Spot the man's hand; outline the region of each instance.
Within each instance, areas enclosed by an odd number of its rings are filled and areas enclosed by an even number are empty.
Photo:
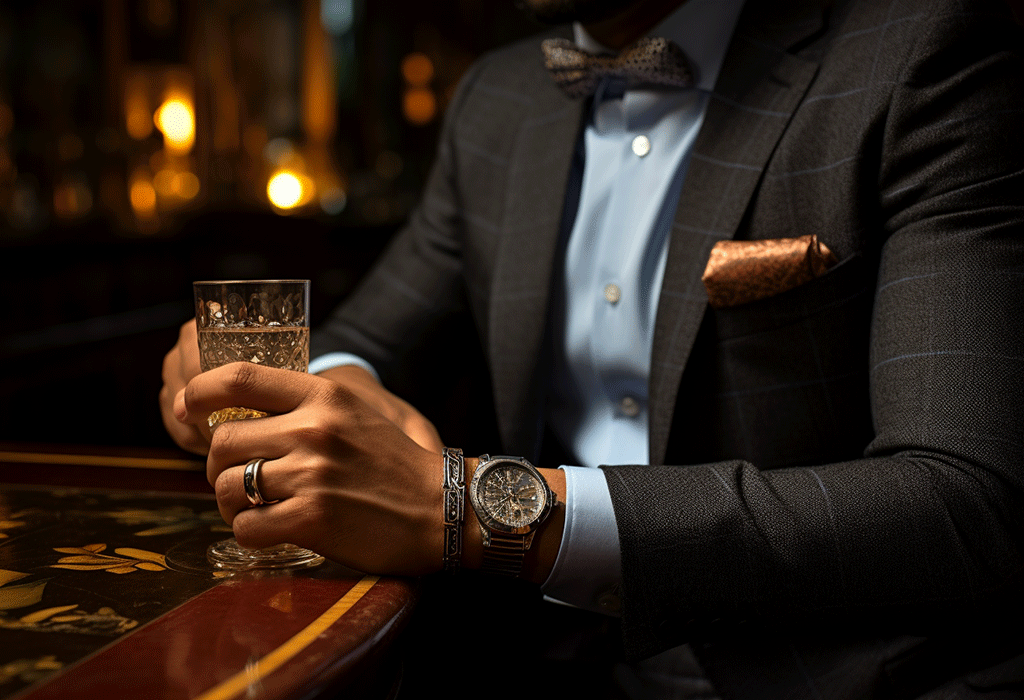
[[[360,395],[367,387],[349,388],[323,377],[236,362],[196,376],[174,400],[172,419],[198,431],[212,411],[229,406],[246,406],[271,413],[268,417],[220,424],[213,435],[207,463],[207,478],[215,488],[221,514],[243,546],[257,548],[287,542],[306,547],[357,570],[386,574],[417,575],[439,570],[443,545],[442,508],[442,459],[439,452],[424,448]],[[267,459],[260,471],[260,491],[267,501],[280,499],[279,503],[251,508],[243,488],[243,466],[257,458]],[[422,439],[441,445],[432,426]],[[380,392],[368,392],[372,401]]]
[[[322,371],[319,376],[329,379],[351,391],[356,396],[377,410],[386,418],[397,425],[402,431],[423,448],[440,454],[443,444],[434,425],[410,404],[385,389],[374,376],[361,367],[354,365],[345,365]]]
[[[175,443],[184,449],[202,455],[207,453],[210,443],[210,431],[205,421],[198,424],[188,424],[180,422],[175,418],[173,406],[176,395],[186,386],[191,379],[200,374],[200,364],[195,320],[190,320],[181,326],[177,343],[167,354],[164,359],[162,373],[163,384],[159,396],[161,414],[165,427]]]

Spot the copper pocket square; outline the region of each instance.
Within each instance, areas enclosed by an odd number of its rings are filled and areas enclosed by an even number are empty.
[[[837,262],[835,255],[814,235],[806,235],[797,238],[744,241],[719,241],[713,248],[702,279],[707,291],[710,305],[714,308],[726,308],[770,297],[803,284],[821,275]]]

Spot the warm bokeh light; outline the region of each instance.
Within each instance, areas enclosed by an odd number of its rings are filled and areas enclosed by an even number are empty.
[[[54,213],[61,219],[72,219],[88,214],[92,207],[93,201],[92,193],[86,181],[80,178],[60,183],[54,190]]]
[[[267,186],[267,197],[275,207],[285,210],[294,208],[306,203],[314,195],[312,184],[306,177],[294,172],[285,170],[275,173],[269,180]]]
[[[192,149],[195,137],[195,119],[192,105],[186,99],[175,97],[166,100],[155,113],[154,122],[163,134],[168,148],[180,153],[186,153]]]
[[[143,140],[149,137],[153,130],[153,121],[151,117],[150,104],[147,98],[144,82],[138,79],[128,81],[125,90],[125,107],[126,129],[130,137],[136,140]]]
[[[187,171],[178,171],[165,168],[157,172],[153,179],[154,190],[162,197],[174,197],[182,199],[191,199],[198,195],[200,188],[199,178],[194,173]]]
[[[178,172],[172,183],[172,189],[176,195],[184,199],[191,199],[198,195],[200,190],[200,183],[198,178],[194,173],[188,172]]]
[[[337,96],[334,82],[337,78],[333,59],[332,42],[321,23],[318,8],[321,2],[305,2],[303,14],[303,40],[301,88],[301,122],[308,144],[324,144],[328,142],[336,129],[336,108]]]
[[[401,66],[401,71],[404,78],[409,85],[416,87],[425,87],[432,79],[434,75],[434,69],[433,64],[428,56],[422,53],[416,52],[407,55],[403,60]]]
[[[424,88],[409,88],[404,95],[402,104],[404,117],[412,124],[421,125],[428,123],[434,118],[437,108],[436,98],[431,90]]]
[[[130,186],[129,193],[130,202],[135,213],[140,219],[149,219],[154,217],[156,213],[156,202],[157,204],[156,192],[152,184],[145,178],[140,177],[133,180]]]
[[[173,186],[173,180],[175,175],[174,171],[167,169],[157,171],[153,179],[153,187],[160,196],[168,197],[174,195]]]

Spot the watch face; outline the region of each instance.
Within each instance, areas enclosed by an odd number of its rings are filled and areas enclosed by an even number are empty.
[[[527,470],[513,463],[499,463],[486,473],[480,483],[479,491],[488,514],[498,522],[514,529],[531,524],[544,512],[547,500],[546,491],[542,482]]]

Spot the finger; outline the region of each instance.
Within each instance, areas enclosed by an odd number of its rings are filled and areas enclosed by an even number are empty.
[[[220,424],[212,436],[207,462],[207,476],[210,483],[216,485],[221,473],[239,464],[244,465],[257,458],[262,458],[269,461],[281,459],[294,449],[297,438],[294,430],[288,428],[293,422],[286,416],[270,416],[263,418],[257,418],[233,421]]]
[[[176,444],[183,449],[201,456],[205,456],[209,449],[209,440],[194,426],[182,424],[162,413],[163,423],[169,435]]]
[[[209,437],[195,426],[181,423],[176,420],[173,407],[175,394],[172,387],[166,384],[160,389],[159,400],[161,418],[166,430],[174,442],[180,447],[188,451],[202,455],[207,453],[209,445]]]
[[[251,506],[245,495],[243,482],[244,466],[234,466],[221,472],[217,477],[214,484],[218,509],[225,523],[230,526],[239,512]]]
[[[253,507],[265,507],[271,505],[273,501],[283,501],[295,495],[288,486],[290,480],[280,478],[281,463],[272,460],[263,462],[257,474],[257,490],[266,503],[260,506],[255,506],[249,499],[245,489],[245,470],[247,465],[230,467],[219,474],[215,482],[215,489],[219,511],[227,524],[231,525],[238,514]],[[278,471],[278,477],[267,476]]]
[[[185,323],[180,334],[178,346],[180,354],[179,367],[184,384],[201,372],[201,365],[195,320]]]
[[[287,370],[240,362],[219,367],[196,376],[186,386],[182,404],[176,404],[176,411],[180,421],[196,423],[204,420],[215,410],[229,406],[242,406],[272,413],[285,413],[297,407],[326,381],[313,375]]]
[[[195,319],[193,318],[183,323],[179,330],[179,344],[194,344],[198,349],[197,338],[197,328]]]
[[[180,371],[178,366],[179,355],[177,351],[177,347],[174,347],[166,354],[163,360],[161,377],[165,385],[172,385],[176,379],[180,377]]]
[[[178,341],[164,357],[162,367],[162,379],[165,385],[172,386],[175,391],[183,387],[189,380],[200,372],[198,348],[194,320],[183,325],[179,331]]]
[[[231,524],[236,540],[244,547],[252,549],[260,549],[279,544],[288,543],[302,547],[311,548],[313,536],[306,524],[310,520],[300,499],[294,498],[275,504],[244,509],[237,514]]]
[[[172,414],[174,415],[175,419],[182,423],[186,423],[189,416],[185,401],[185,389],[184,387],[176,393],[172,403]]]
[[[162,417],[167,430],[178,445],[187,450],[203,455],[208,454],[212,441],[212,431],[209,426],[207,419],[196,415],[191,416],[192,422],[185,406],[184,387],[175,394],[168,411],[162,411]]]

